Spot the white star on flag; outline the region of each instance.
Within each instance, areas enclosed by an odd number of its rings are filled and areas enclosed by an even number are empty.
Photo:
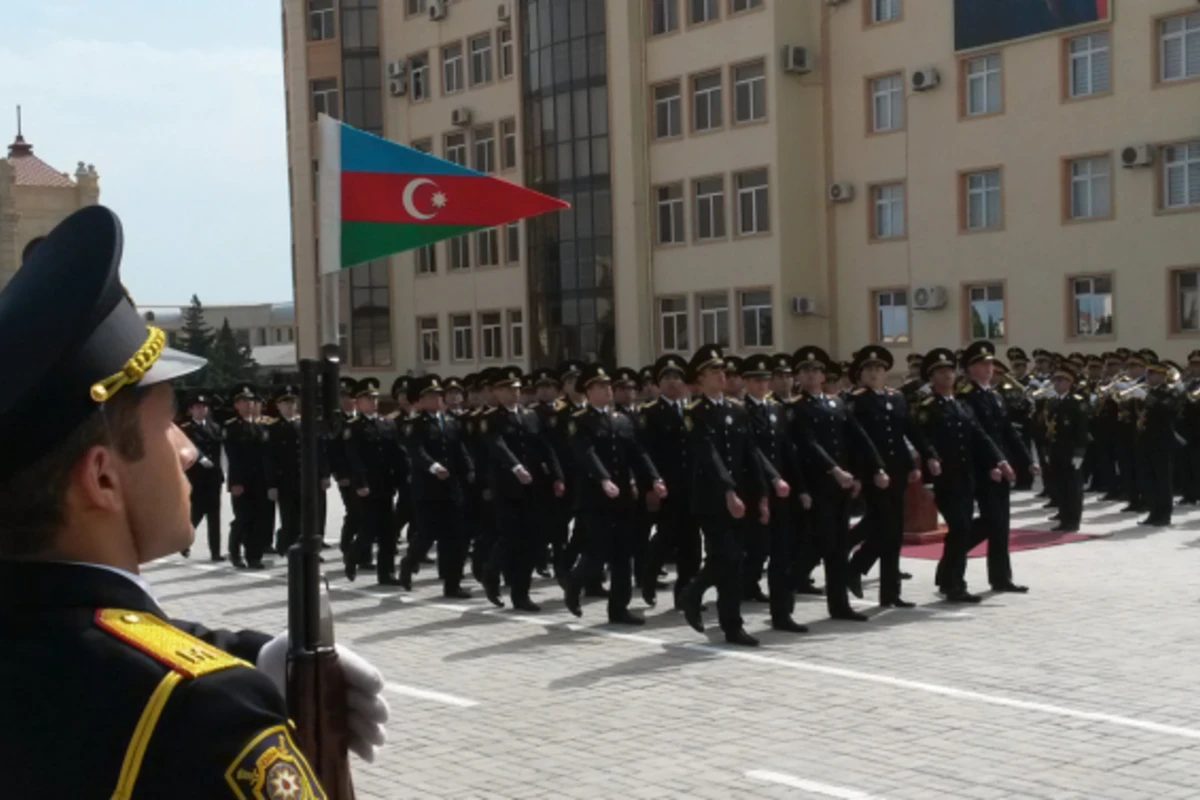
[[[444,208],[447,204],[447,197],[443,192],[439,191],[432,196],[432,204],[435,208],[440,209]]]

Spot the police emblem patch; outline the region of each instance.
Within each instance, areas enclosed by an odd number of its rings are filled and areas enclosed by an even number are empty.
[[[683,422],[684,420],[684,425],[687,430],[690,431],[693,429],[693,424],[692,420],[690,416],[685,416]]]
[[[732,416],[726,416],[725,419],[725,423],[727,426],[733,424],[733,420]]]
[[[248,744],[226,771],[226,780],[240,800],[325,800],[326,795],[301,752],[295,745],[287,728],[281,724],[263,731]]]
[[[343,430],[343,438],[347,440],[351,439],[352,435],[352,430],[348,427]]]
[[[577,429],[575,424],[572,420],[568,424],[568,434],[572,436],[575,435]]]
[[[479,425],[479,429],[481,433],[487,433],[487,424],[486,420],[480,420]]]

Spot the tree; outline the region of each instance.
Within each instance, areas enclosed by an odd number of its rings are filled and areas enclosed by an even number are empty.
[[[180,349],[188,353],[201,357],[207,358],[212,347],[215,337],[214,331],[205,324],[203,307],[197,295],[193,295],[189,307],[183,311],[183,324],[179,336]]]
[[[252,356],[249,346],[239,344],[226,318],[207,355],[209,361],[206,371],[206,380],[210,385],[219,389],[224,389],[240,382],[254,379],[257,365]]]

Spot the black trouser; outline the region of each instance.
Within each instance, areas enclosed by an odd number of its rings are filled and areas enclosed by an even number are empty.
[[[564,576],[571,571],[574,559],[569,549],[571,513],[565,497],[559,498],[550,493],[545,496],[544,514],[540,515],[541,522],[542,542],[538,544],[544,549],[547,545],[551,552],[551,557],[556,577]]]
[[[675,553],[677,575],[674,590],[676,605],[681,607],[682,593],[700,571],[701,547],[699,528],[690,508],[690,498],[680,491],[669,495],[662,503],[655,534],[651,539],[642,577],[643,590],[654,587],[662,568],[671,552]]]
[[[848,567],[850,492],[842,489],[826,476],[821,476],[821,488],[813,492],[813,505],[809,512],[810,536],[799,566],[801,576],[808,575],[820,560],[824,565],[826,605],[831,614],[850,609],[846,579],[846,571]]]
[[[1093,491],[1098,491],[1114,495],[1120,493],[1120,487],[1117,474],[1117,455],[1113,433],[1105,428],[1096,432],[1092,445],[1092,450],[1094,454],[1091,465],[1091,478],[1089,488]]]
[[[400,541],[400,537],[404,530],[413,520],[413,512],[411,501],[407,495],[409,486],[402,486],[394,504],[393,517],[393,523],[396,543]],[[412,531],[410,527],[407,541],[412,542]]]
[[[1040,429],[1031,435],[1036,447],[1036,456],[1040,469],[1044,475],[1047,471],[1048,459],[1048,444],[1044,432]],[[1045,480],[1043,480],[1043,494],[1049,495],[1049,487]]]
[[[862,544],[851,559],[850,568],[866,576],[877,557],[880,562],[880,575],[879,596],[881,604],[901,599],[900,556],[904,530],[904,501],[908,483],[908,472],[897,472],[889,475],[889,485],[887,489],[881,490],[871,481],[864,484],[866,512],[856,528],[862,536]]]
[[[587,531],[580,557],[571,570],[571,582],[579,587],[602,583],[605,565],[609,568],[611,576],[611,587],[608,599],[608,615],[610,619],[621,616],[627,611],[632,592],[632,565],[635,531],[632,524],[634,513],[630,507],[620,509],[581,511],[576,520],[577,529],[581,521]]]
[[[519,498],[498,497],[494,502],[496,540],[490,551],[485,569],[488,580],[494,580],[496,575],[503,574],[513,603],[528,602],[537,549],[540,541],[536,526],[537,503],[531,493]]]
[[[743,544],[743,598],[749,597],[761,590],[760,584],[767,562],[767,558],[771,553],[772,527],[776,513],[775,498],[771,498],[771,520],[767,525],[763,525],[757,516],[758,504],[753,497],[746,502],[747,514],[742,534]]]
[[[1032,472],[1032,461],[1021,457],[1012,462],[1016,475],[1015,488],[1019,490],[1028,490],[1032,488],[1034,479]],[[1033,452],[1031,435],[1023,430],[1018,431],[1018,437],[1024,446],[1026,451],[1032,454]]]
[[[1183,485],[1183,500],[1187,502],[1200,502],[1200,441],[1190,441],[1183,450],[1184,461],[1187,465]]]
[[[1081,521],[1083,500],[1082,477],[1081,471],[1073,464],[1071,451],[1066,451],[1061,454],[1055,454],[1050,465],[1050,481],[1055,485],[1055,492],[1059,499],[1059,520],[1062,527],[1077,530]]]
[[[705,552],[703,565],[688,589],[702,594],[705,587],[715,586],[717,590],[717,604],[719,625],[724,632],[731,633],[741,630],[743,623],[740,610],[743,578],[743,544],[740,540],[740,533],[744,520],[734,520],[726,514],[717,514],[701,518],[700,527],[703,533]]]
[[[1135,442],[1132,434],[1128,432],[1120,432],[1117,437],[1116,444],[1117,461],[1120,472],[1120,482],[1122,493],[1129,504],[1136,508],[1142,508],[1143,500],[1140,496],[1140,485],[1137,473],[1138,461]]]
[[[349,552],[353,549],[356,536],[360,527],[357,497],[352,487],[348,485],[344,486],[339,483],[338,488],[343,504],[344,512],[339,543],[339,549],[344,553]]]
[[[290,547],[299,541],[302,533],[302,512],[301,493],[298,486],[283,486],[278,489],[278,502],[281,532],[280,543],[281,555],[285,554]],[[326,514],[326,501],[325,490],[318,488],[318,520],[317,533],[323,537],[324,521]]]
[[[1155,521],[1170,521],[1173,507],[1172,480],[1173,466],[1172,462],[1173,448],[1160,446],[1150,442],[1138,443],[1138,471],[1144,508],[1149,512],[1149,519]]]
[[[461,504],[453,502],[428,502],[423,499],[414,502],[409,538],[409,547],[403,562],[413,573],[419,572],[422,560],[427,556],[432,546],[437,544],[437,564],[438,574],[446,591],[459,588],[462,580],[467,552],[467,539],[465,521]]]
[[[221,499],[220,495],[222,484],[216,481],[200,483],[192,486],[191,497],[191,522],[193,529],[197,527],[203,518],[207,523],[207,538],[210,555],[215,558],[221,554]]]
[[[646,564],[649,556],[650,534],[658,514],[648,510],[644,504],[644,498],[639,498],[639,504],[637,509],[633,514],[633,560],[634,570],[633,575],[635,585],[639,587],[646,578],[645,574]],[[657,582],[657,574],[652,579]]]
[[[772,622],[783,622],[791,619],[795,604],[795,583],[794,566],[796,533],[791,513],[792,499],[772,498],[770,508],[771,517],[767,526],[769,558],[767,573],[770,611]],[[755,521],[754,525],[761,528],[761,522]]]
[[[989,584],[994,587],[1007,585],[1013,582],[1009,550],[1010,528],[1010,488],[1007,481],[993,481],[988,474],[976,475],[975,490],[975,500],[978,506],[978,515],[971,521],[972,533],[967,549],[967,553],[986,540],[988,544],[986,560]],[[1059,506],[1060,520],[1064,512],[1063,501],[1070,501],[1061,489],[1050,492]],[[1057,463],[1051,463],[1052,472],[1058,467]]]
[[[491,500],[485,500],[480,497],[476,505],[476,513],[471,554],[472,572],[476,580],[482,581],[486,574],[487,568],[497,543],[497,531],[495,515],[495,502]]]
[[[265,487],[254,485],[244,485],[241,495],[232,498],[234,519],[231,525],[229,548],[231,558],[240,558],[244,549],[246,562],[254,563],[261,562],[264,552],[271,543],[275,518],[275,504],[267,496]]]
[[[393,491],[373,488],[367,497],[357,497],[360,520],[360,528],[355,544],[360,564],[369,562],[371,545],[375,543],[378,547],[376,561],[377,578],[381,581],[394,575],[397,544],[394,516]]]
[[[975,494],[975,488],[971,479],[948,480],[945,470],[942,476],[934,480],[935,503],[948,528],[945,538],[942,557],[937,565],[936,582],[942,592],[948,592],[967,589],[965,577],[971,532],[970,528]],[[943,470],[957,469],[943,464]],[[958,471],[970,467],[957,467]]]

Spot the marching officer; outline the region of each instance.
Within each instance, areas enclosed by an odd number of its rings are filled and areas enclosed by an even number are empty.
[[[578,360],[566,360],[558,367],[562,396],[554,406],[554,413],[547,419],[549,426],[543,430],[553,448],[563,474],[565,493],[561,499],[553,498],[549,507],[553,510],[548,522],[553,526],[550,532],[550,541],[558,545],[555,566],[556,577],[565,576],[572,568],[579,555],[586,531],[577,521],[572,525],[578,496],[575,490],[574,460],[569,450],[567,428],[573,414],[584,407],[586,400],[576,383],[585,363]],[[602,586],[587,586],[589,595],[603,593]]]
[[[222,450],[223,442],[222,429],[209,419],[211,401],[208,393],[201,391],[189,396],[187,403],[188,418],[179,426],[197,449],[198,459],[186,472],[191,488],[191,518],[193,528],[197,527],[203,518],[207,523],[207,538],[211,560],[217,562],[225,560],[221,550],[221,489],[224,482],[224,473],[222,467]],[[181,552],[186,557],[191,552],[189,547]]]
[[[648,365],[641,368],[638,372],[638,382],[641,395],[640,399],[644,403],[654,403],[658,398],[660,393],[655,374],[654,365]]]
[[[397,493],[393,518],[396,539],[398,543],[405,529],[413,520],[410,492],[408,490],[410,483],[410,475],[397,476]],[[398,408],[387,416],[395,424],[398,433],[412,412],[412,406],[408,398],[408,387],[411,380],[410,376],[402,375],[393,380],[390,395]],[[402,438],[399,443],[402,449],[406,446]],[[408,541],[411,545],[411,529]],[[406,458],[402,463],[408,463]]]
[[[628,608],[632,592],[632,566],[637,530],[634,522],[644,486],[661,500],[666,496],[666,487],[636,436],[636,428],[630,418],[614,410],[611,378],[600,364],[588,364],[582,370],[577,380],[587,397],[588,405],[575,412],[568,423],[568,443],[574,459],[579,491],[579,517],[588,533],[580,559],[564,578],[565,607],[576,616],[581,616],[580,597],[584,585],[597,583],[605,565],[610,568],[611,584],[608,600],[608,620],[612,624],[643,625],[644,619],[631,613]]]
[[[804,508],[811,508],[811,497],[804,492],[797,451],[789,431],[786,408],[770,390],[779,372],[780,360],[764,355],[746,358],[743,362],[742,373],[747,389],[744,406],[748,416],[755,445],[761,457],[763,473],[772,490],[768,493],[769,515],[765,521],[761,518],[746,520],[745,597],[769,602],[771,625],[775,630],[798,633],[807,632],[807,627],[794,621],[794,589],[795,533],[789,495],[798,491]],[[768,597],[763,597],[759,586],[764,564],[768,560]],[[748,497],[750,507],[755,507],[762,498]]]
[[[412,464],[411,498],[414,536],[410,536],[410,546],[400,564],[399,584],[411,592],[412,578],[435,542],[437,545],[437,566],[445,598],[468,599],[471,593],[461,587],[467,550],[467,538],[463,508],[466,488],[475,482],[475,467],[462,437],[458,420],[444,411],[443,390],[438,376],[431,374],[411,379],[407,388],[407,398],[415,410],[404,424],[404,437]]]
[[[1059,509],[1059,525],[1053,530],[1067,532],[1078,532],[1081,520],[1083,496],[1081,469],[1089,440],[1087,402],[1083,396],[1074,391],[1074,383],[1079,378],[1074,366],[1067,362],[1059,365],[1052,373],[1051,380],[1055,393],[1045,404],[1043,411],[1043,427],[1045,431],[1050,472],[1049,480],[1053,485],[1051,496],[1057,499]]]
[[[343,519],[339,542],[339,548],[344,560],[347,554],[355,552],[354,543],[359,527],[358,505],[351,484],[351,475],[346,454],[344,432],[357,416],[357,408],[355,399],[356,381],[352,378],[343,375],[339,380],[339,409],[333,412],[330,429],[338,433],[327,441],[327,451],[331,473],[336,482],[343,505]],[[356,568],[369,568],[369,562],[356,564]]]
[[[942,556],[937,568],[937,584],[948,601],[960,603],[978,603],[983,598],[968,591],[965,577],[974,505],[977,459],[986,469],[986,479],[998,483],[1006,477],[1015,477],[998,447],[985,433],[970,411],[954,394],[957,361],[953,352],[946,348],[935,348],[926,355],[922,372],[931,385],[932,394],[922,401],[917,412],[918,427],[924,440],[923,451],[928,455],[927,470],[933,481],[935,502],[948,527]]]
[[[1146,385],[1134,390],[1133,398],[1138,404],[1136,415],[1138,469],[1142,487],[1141,493],[1149,516],[1139,524],[1156,527],[1165,527],[1171,524],[1173,500],[1173,456],[1183,442],[1176,429],[1182,399],[1180,392],[1167,381],[1168,365],[1154,358],[1146,366]]]
[[[771,398],[782,405],[792,400],[794,392],[794,372],[791,357],[788,353],[778,353],[769,358],[772,370],[771,383]]]
[[[546,432],[555,431],[558,423],[558,413],[562,407],[559,397],[559,378],[554,370],[547,368],[538,368],[528,378],[534,384],[535,400],[528,407],[537,415],[541,429]],[[540,577],[550,577],[548,565],[560,565],[565,559],[567,531],[557,514],[541,515],[539,527],[543,540],[539,548],[535,567]],[[546,508],[557,508],[558,502],[553,496],[549,482],[540,480],[539,485],[545,490]]]
[[[982,430],[1001,451],[1008,463],[1029,463],[1031,472],[1035,478],[1039,471],[1008,416],[1003,399],[993,387],[995,367],[995,347],[990,341],[982,340],[973,343],[964,350],[961,362],[969,380],[958,396],[971,411]],[[1013,582],[1009,548],[1011,490],[1008,481],[996,482],[989,480],[990,463],[975,463],[976,475],[974,483],[979,514],[972,522],[973,532],[967,552],[983,541],[988,541],[987,564],[989,583],[994,591],[1024,593],[1029,589]]]
[[[732,354],[724,358],[725,363],[726,383],[725,397],[741,402],[746,392],[741,373],[744,361],[739,357]]]
[[[267,496],[278,505],[282,533],[279,554],[286,555],[288,549],[299,540],[301,531],[301,452],[300,417],[297,412],[298,388],[293,386],[285,386],[276,394],[275,403],[280,415],[265,426],[267,441],[265,451]],[[319,442],[318,457],[318,468],[321,490],[318,496],[319,519],[325,518],[325,490],[329,489],[330,477],[324,442]]]
[[[826,602],[831,618],[849,621],[866,621],[866,616],[853,610],[849,603],[847,576],[848,565],[850,502],[862,491],[862,478],[872,481],[878,489],[887,489],[890,480],[878,451],[839,396],[825,393],[822,386],[829,385],[828,373],[839,368],[828,354],[819,347],[804,347],[797,351],[793,359],[799,372],[802,391],[789,408],[793,436],[799,448],[807,488],[812,496],[812,508],[809,514],[811,530],[798,561],[802,582],[820,561],[824,562]]]
[[[633,548],[633,587],[640,589],[648,551],[650,534],[653,523],[653,514],[648,510],[651,502],[660,503],[659,499],[649,487],[642,486],[639,498],[632,513],[634,535]],[[638,371],[623,366],[615,371],[613,377],[613,399],[615,410],[627,418],[637,434],[640,418],[640,410],[637,403],[640,379]],[[645,448],[639,435],[639,444]]]
[[[883,460],[888,477],[887,485],[882,488],[873,480],[865,484],[866,511],[859,525],[863,544],[855,551],[848,568],[848,588],[856,597],[863,598],[862,579],[877,557],[880,561],[880,606],[910,609],[915,604],[901,599],[900,554],[904,530],[904,503],[908,485],[921,481],[921,457],[916,448],[924,445],[903,393],[886,386],[887,375],[894,363],[894,356],[883,346],[867,346],[856,353],[851,367],[865,385],[851,392],[850,411]],[[874,464],[866,463],[856,469],[860,474],[869,472]]]
[[[368,560],[372,543],[378,546],[376,565],[377,577],[379,585],[400,585],[395,573],[396,537],[394,499],[398,489],[406,489],[407,459],[399,441],[397,430],[393,421],[380,416],[378,410],[380,381],[370,376],[359,381],[356,387],[357,416],[343,431],[346,454],[360,515],[360,529],[352,553],[345,556],[346,578],[352,582],[356,577],[358,564]]]
[[[262,401],[255,388],[248,384],[241,384],[231,392],[237,416],[226,423],[223,434],[229,464],[228,487],[232,500],[234,519],[231,525],[229,547],[231,563],[238,568],[264,569],[263,553],[272,541],[276,507],[267,494],[265,459],[267,436],[265,424],[256,414],[256,408]]]
[[[554,497],[562,499],[566,491],[561,468],[553,448],[541,430],[537,415],[520,404],[521,370],[516,367],[507,367],[491,374],[491,386],[497,407],[478,421],[480,430],[488,449],[488,484],[493,496],[497,538],[484,568],[483,585],[489,601],[498,607],[503,605],[500,595],[500,576],[503,571],[514,609],[530,612],[541,611],[529,595],[540,538],[537,523],[541,490],[536,484],[539,479],[550,480]]]

